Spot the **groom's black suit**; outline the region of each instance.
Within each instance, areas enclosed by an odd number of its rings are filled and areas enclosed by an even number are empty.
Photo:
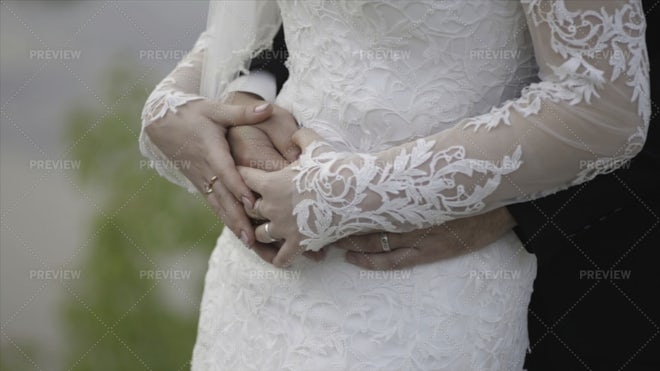
[[[643,150],[631,163],[611,174],[599,176],[589,182],[538,200],[507,207],[517,222],[515,231],[528,250],[538,257],[538,272],[530,305],[528,320],[531,353],[527,356],[525,367],[529,370],[660,370],[660,212],[660,127],[657,123],[659,112],[660,73],[651,73],[653,112],[647,140]],[[277,53],[264,53],[252,61],[251,70],[267,70],[276,76],[278,91],[289,76],[282,59],[274,58],[285,54],[286,47],[281,29],[272,46]],[[643,1],[648,25],[647,33],[648,49],[652,67],[659,65],[657,46],[649,39],[658,32],[659,0]]]
[[[642,152],[626,166],[610,174],[599,176],[589,182],[538,200],[507,207],[517,222],[515,231],[528,250],[537,255],[538,271],[528,315],[531,353],[526,357],[527,370],[660,370],[660,125],[657,121],[660,113],[660,65],[658,44],[652,38],[659,33],[660,0],[643,1],[647,24],[647,45],[651,68],[651,87],[652,115],[646,142]]]

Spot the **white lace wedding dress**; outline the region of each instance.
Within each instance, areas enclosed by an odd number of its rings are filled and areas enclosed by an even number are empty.
[[[279,1],[259,4],[261,13],[283,21],[290,56],[286,64],[291,74],[275,103],[291,111],[302,126],[314,129],[334,147],[331,152],[305,154],[296,168],[299,173],[297,187],[303,196],[295,212],[308,249],[315,249],[352,233],[379,230],[399,232],[418,229],[556,191],[611,170],[636,153],[644,142],[649,114],[648,65],[644,40],[644,19],[639,1],[434,1],[383,1]],[[245,247],[229,230],[224,230],[210,259],[192,363],[193,370],[508,370],[521,369],[528,343],[526,326],[527,308],[536,271],[535,258],[527,253],[512,232],[495,243],[469,255],[399,271],[367,272],[343,261],[343,252],[332,248],[321,264],[300,258],[288,269],[273,268]],[[201,61],[213,39],[207,31],[191,53],[148,99],[142,122],[146,126],[190,100],[199,99]],[[345,199],[331,198],[323,187],[329,181],[349,184]],[[191,189],[191,184],[176,171],[156,164],[157,170],[170,179]],[[142,153],[157,159],[163,156],[144,133],[141,137]],[[276,26],[264,33],[271,39]]]

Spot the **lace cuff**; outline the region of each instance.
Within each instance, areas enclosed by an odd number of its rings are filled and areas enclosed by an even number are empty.
[[[315,250],[350,234],[379,230],[402,232],[424,228],[457,218],[480,213],[508,204],[541,197],[583,182],[620,167],[640,151],[645,140],[650,115],[649,70],[645,39],[645,22],[640,1],[572,1],[570,10],[564,1],[535,1],[526,1],[524,5],[542,81],[526,88],[520,98],[508,102],[486,114],[464,120],[451,129],[377,154],[335,153],[322,143],[316,142],[309,146],[293,169],[298,172],[294,180],[300,199],[294,200],[294,212],[301,233],[307,237],[301,244],[309,250]]]
[[[156,86],[147,99],[141,115],[142,127],[139,139],[141,153],[150,160],[150,166],[156,170],[162,176],[170,181],[187,189],[191,192],[196,192],[196,188],[164,154],[151,141],[145,130],[147,126],[162,118],[169,112],[176,113],[178,108],[191,101],[205,98],[199,94],[200,86],[200,79],[204,57],[204,53],[208,45],[209,35],[204,31],[200,36],[192,49],[177,65],[171,73]]]

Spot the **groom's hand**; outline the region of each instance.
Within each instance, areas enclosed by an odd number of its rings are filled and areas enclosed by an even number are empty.
[[[300,150],[291,140],[294,132],[298,130],[298,125],[294,117],[289,112],[278,106],[273,105],[273,111],[269,118],[259,124],[250,126],[238,126],[230,128],[227,137],[234,161],[237,165],[254,168],[266,171],[274,171],[282,169],[297,159],[300,154]],[[278,253],[281,243],[266,244],[255,241],[252,247],[255,252],[267,262],[271,262]],[[227,100],[233,104],[244,105],[251,105],[265,102],[259,97],[250,93],[236,92]],[[302,253],[307,257],[317,261],[323,258],[325,252],[309,252]]]
[[[278,106],[272,104],[273,110],[270,116],[261,123],[247,127],[233,126],[228,132],[228,140],[235,163],[240,166],[255,168],[267,171],[275,171],[283,168],[297,159],[300,154],[299,148],[293,144],[291,139],[294,132],[298,129],[298,125],[292,114]],[[250,93],[242,92],[236,92],[227,100],[233,104],[248,105],[267,103],[259,97]]]
[[[399,269],[446,259],[475,251],[484,247],[494,242],[516,225],[515,221],[506,208],[502,207],[480,215],[451,221],[441,225],[426,229],[401,234],[387,233],[391,251],[385,253],[381,240],[381,233],[354,236],[350,236],[336,242],[332,246],[348,250],[346,254],[346,260],[350,263],[371,270],[386,270]]]

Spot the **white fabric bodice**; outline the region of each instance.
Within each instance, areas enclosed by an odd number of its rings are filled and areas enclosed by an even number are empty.
[[[229,231],[224,232],[210,262],[193,362],[193,370],[226,369],[357,370],[520,370],[527,347],[526,311],[536,270],[535,258],[526,253],[513,233],[477,253],[404,271],[369,272],[344,262],[342,251],[332,249],[322,264],[299,258],[287,271],[272,267],[247,251]],[[289,78],[275,102],[291,112],[302,126],[314,129],[337,148],[348,151],[374,152],[449,128],[463,118],[483,113],[504,101],[515,97],[535,74],[531,46],[520,3],[509,1],[485,2],[475,9],[462,1],[372,2],[284,2],[280,2],[289,54]],[[480,50],[511,50],[516,57],[502,61],[486,58]],[[469,14],[470,24],[451,20],[454,12]],[[427,20],[418,24],[414,20],[427,13]]]
[[[403,1],[327,2],[308,1],[280,3],[289,53],[287,64],[290,75],[276,102],[291,110],[302,126],[314,129],[339,150],[366,152],[375,152],[421,137],[425,137],[452,126],[461,119],[484,113],[505,101],[519,96],[520,90],[536,77],[533,50],[521,4],[514,0],[477,2],[461,1]]]

